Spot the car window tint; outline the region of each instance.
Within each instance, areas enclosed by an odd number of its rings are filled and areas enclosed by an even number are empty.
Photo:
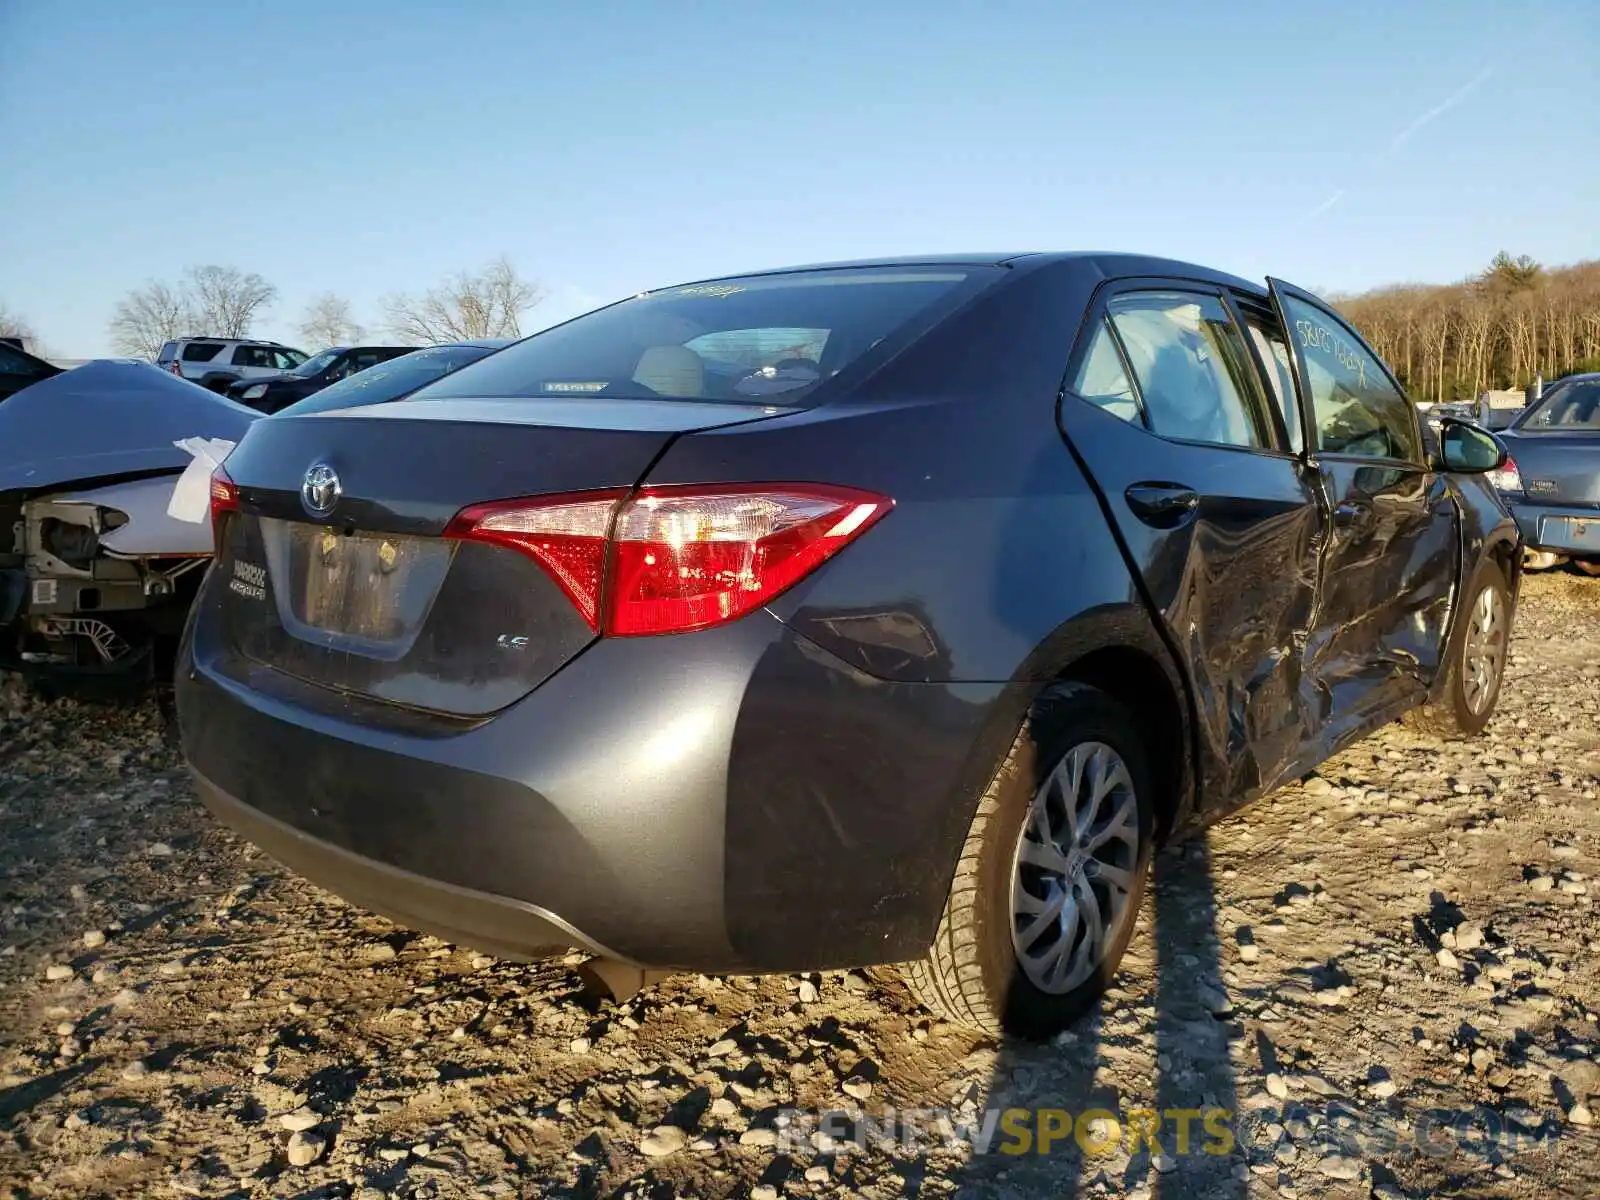
[[[737,403],[799,403],[851,363],[912,322],[980,271],[974,270],[860,268],[787,272],[766,276],[730,278],[648,292],[541,332],[429,386],[426,397],[481,396],[712,400]]]
[[[461,367],[485,357],[492,352],[489,348],[471,346],[455,347],[448,346],[420,350],[382,363],[369,370],[328,387],[309,398],[283,409],[284,413],[301,414],[385,402],[407,394]]]
[[[184,362],[211,362],[224,347],[219,343],[192,342],[183,348],[181,357]]]
[[[28,376],[36,374],[39,370],[38,365],[23,355],[12,350],[4,345],[0,345],[0,373],[11,375]]]
[[[1559,429],[1588,430],[1600,429],[1600,380],[1585,380],[1562,384],[1548,391],[1539,404],[1524,421],[1520,428],[1521,432]]]
[[[1290,295],[1283,301],[1308,378],[1317,449],[1326,453],[1417,462],[1423,459],[1412,405],[1393,384],[1379,362],[1339,321],[1315,306]]]
[[[233,358],[233,365],[252,368],[274,369],[273,354],[269,348],[256,346],[242,346],[236,348]]]
[[[1199,293],[1151,292],[1116,296],[1106,306],[1139,384],[1147,420],[1155,433],[1176,439],[1246,447],[1265,447],[1273,444],[1258,393],[1258,382],[1241,334],[1218,297]]]
[[[1250,307],[1241,309],[1246,330],[1265,368],[1273,401],[1282,419],[1287,435],[1289,449],[1298,452],[1304,449],[1299,410],[1294,386],[1292,355],[1276,317]]]
[[[163,345],[157,356],[157,362],[171,362],[176,356],[176,343],[169,341]]]
[[[1081,364],[1072,391],[1121,419],[1132,422],[1140,422],[1140,410],[1138,400],[1109,327],[1102,321]]]

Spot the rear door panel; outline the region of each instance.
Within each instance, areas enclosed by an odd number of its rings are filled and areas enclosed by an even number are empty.
[[[1202,748],[1202,802],[1210,808],[1246,801],[1280,781],[1316,732],[1317,711],[1301,674],[1301,655],[1313,618],[1323,517],[1315,490],[1306,482],[1297,459],[1286,453],[1165,440],[1134,421],[1067,391],[1058,407],[1061,430],[1096,484],[1151,605],[1163,621],[1195,691]],[[1081,347],[1068,377],[1072,380],[1089,348]],[[1153,280],[1150,290],[1171,286]]]

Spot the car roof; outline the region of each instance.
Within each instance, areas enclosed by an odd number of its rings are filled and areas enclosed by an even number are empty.
[[[1087,251],[1030,251],[999,253],[964,252],[832,261],[733,273],[692,282],[713,282],[717,279],[758,277],[807,271],[861,269],[893,267],[998,266],[1035,268],[1062,262],[1078,262],[1109,277],[1144,275],[1171,276],[1204,281],[1239,289],[1261,296],[1268,295],[1264,285],[1216,269],[1181,260],[1129,252]]]

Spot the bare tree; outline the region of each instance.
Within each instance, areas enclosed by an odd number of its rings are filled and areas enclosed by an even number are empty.
[[[333,293],[324,293],[313,300],[305,310],[298,328],[306,342],[318,348],[344,343],[360,341],[365,335],[365,329],[354,320],[349,301]]]
[[[206,265],[190,268],[186,274],[186,284],[197,325],[209,336],[240,338],[248,334],[256,313],[276,299],[277,289],[257,273],[246,273],[229,266]]]
[[[19,314],[0,304],[0,336],[18,338],[26,344],[36,340],[36,333],[29,323]]]
[[[542,290],[537,283],[523,279],[504,256],[477,273],[462,271],[416,298],[402,293],[388,298],[384,306],[390,332],[403,341],[430,344],[484,337],[515,337],[521,335],[520,315],[543,299]]]
[[[164,283],[153,281],[130,293],[117,304],[108,328],[113,345],[121,354],[154,359],[165,342],[186,335],[194,326],[194,318],[190,304],[183,293]]]

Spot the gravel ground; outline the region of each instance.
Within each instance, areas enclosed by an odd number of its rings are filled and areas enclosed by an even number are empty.
[[[1507,690],[1486,738],[1447,745],[1392,726],[1190,844],[1165,851],[1130,962],[1096,1016],[1050,1046],[997,1045],[927,1019],[889,972],[752,979],[674,978],[618,1006],[583,994],[571,960],[516,966],[404,932],[291,876],[215,825],[197,804],[156,713],[33,701],[8,677],[0,688],[0,1197],[174,1195],[226,1197],[789,1196],[1600,1196],[1600,930],[1593,877],[1600,854],[1600,580],[1550,574],[1527,579]],[[1064,1136],[1045,1154],[1021,1154],[1001,1124],[985,1154],[945,1134],[1006,1108],[1098,1109],[1085,1152]],[[1235,1111],[1216,1139],[1194,1118],[1187,1152],[1165,1124],[1159,1154],[1130,1136],[1134,1109]],[[821,1109],[865,1118],[817,1124]]]

